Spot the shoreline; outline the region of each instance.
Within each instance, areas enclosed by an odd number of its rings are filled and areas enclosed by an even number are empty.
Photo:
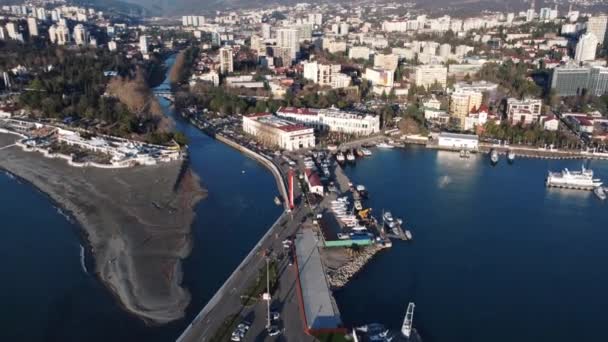
[[[184,179],[163,182],[171,189],[169,196],[155,194],[168,201],[163,208],[148,208],[143,206],[141,201],[131,201],[132,207],[117,205],[109,202],[121,202],[113,197],[113,191],[117,191],[116,197],[128,196],[138,197],[130,193],[132,185],[121,192],[124,184],[111,185],[105,190],[107,178],[95,185],[96,174],[88,180],[71,180],[70,174],[81,174],[99,173],[67,166],[50,169],[48,164],[54,164],[53,160],[29,152],[19,151],[16,146],[0,152],[0,156],[9,154],[0,163],[0,168],[12,175],[19,181],[30,185],[49,199],[52,205],[62,212],[70,223],[77,227],[80,242],[93,259],[95,266],[93,273],[118,301],[119,305],[127,312],[141,319],[148,325],[158,325],[182,318],[191,298],[190,293],[181,286],[183,275],[181,263],[192,251],[191,225],[195,216],[194,209],[197,203],[206,196],[206,191],[198,186],[198,177],[189,169],[185,172]],[[135,168],[133,173],[142,173],[152,179],[156,169],[170,180],[172,174],[176,175],[172,169],[179,169],[179,164],[168,167]],[[169,229],[162,229],[162,222],[146,222],[148,214],[153,218],[160,209],[166,209],[175,216],[169,218]],[[78,198],[84,193],[101,200],[99,205],[72,199],[74,187],[79,191]],[[117,180],[122,176],[128,179],[129,170],[102,170]],[[136,243],[139,235],[149,235],[139,247]],[[10,159],[20,153],[28,153],[19,159]],[[43,174],[50,171],[51,175],[46,179]],[[151,258],[149,265],[141,259]],[[171,190],[179,182],[177,192]],[[0,140],[5,140],[6,135],[0,134]],[[129,231],[122,231],[121,227],[129,227]],[[168,221],[165,216],[158,221]],[[161,241],[150,242],[159,237]],[[143,244],[148,244],[157,246],[148,247]],[[52,183],[58,179],[60,184]],[[145,181],[142,185],[149,188]],[[42,165],[41,170],[35,167]],[[160,184],[158,179],[153,183]]]

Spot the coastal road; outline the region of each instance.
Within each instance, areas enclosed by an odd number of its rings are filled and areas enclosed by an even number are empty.
[[[272,227],[267,235],[253,251],[253,256],[243,265],[239,267],[225,285],[222,293],[218,293],[219,298],[212,308],[195,319],[190,326],[178,340],[178,342],[210,341],[215,335],[217,330],[224,322],[227,317],[236,314],[253,323],[252,329],[247,335],[246,340],[250,340],[254,335],[254,330],[260,324],[265,325],[265,316],[254,315],[253,319],[250,318],[252,310],[243,306],[240,297],[257,277],[260,269],[265,265],[265,259],[264,252],[271,249],[279,253],[283,250],[282,241],[296,232],[299,226],[308,214],[308,209],[304,207],[299,207],[290,214],[284,214],[280,220]],[[280,289],[277,300],[277,305],[281,303],[282,321],[292,324],[294,320],[300,322],[298,303],[294,299],[295,288],[290,290],[295,282],[295,273],[283,261],[281,265]],[[297,331],[289,331],[290,334],[298,333],[304,335],[302,327],[296,329],[291,326],[285,330],[299,330]],[[259,331],[256,340],[262,337]],[[254,306],[260,306],[260,302]]]

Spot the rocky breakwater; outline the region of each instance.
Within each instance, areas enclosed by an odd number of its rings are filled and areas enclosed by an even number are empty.
[[[200,186],[199,178],[180,161],[150,166],[116,170],[71,167],[62,160],[44,158],[39,153],[23,151],[15,146],[0,150],[0,167],[5,169],[31,183],[71,213],[83,229],[84,237],[95,258],[96,273],[100,279],[113,293],[125,309],[152,324],[162,324],[181,318],[190,300],[190,293],[182,285],[181,260],[188,256],[192,248],[191,225],[195,215],[193,208],[207,194]],[[0,146],[6,146],[14,142],[17,137],[0,133]]]
[[[343,264],[338,267],[333,269],[329,269],[328,276],[329,283],[332,289],[338,289],[344,287],[348,282],[353,277],[372,259],[375,254],[379,252],[382,248],[376,244],[359,249],[347,249],[349,252],[349,257]]]

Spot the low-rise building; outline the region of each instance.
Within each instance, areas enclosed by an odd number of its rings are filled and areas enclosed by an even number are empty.
[[[308,169],[305,169],[305,175],[306,175],[305,179],[310,192],[314,194],[316,194],[320,196],[324,196],[324,188],[319,176],[316,172],[311,169],[306,168]]]
[[[541,99],[525,99],[521,100],[514,98],[509,98],[507,101],[507,114],[508,118],[513,125],[520,123],[527,125],[532,124],[538,121],[541,115],[542,101]]]
[[[270,113],[258,113],[244,116],[243,117],[242,125],[244,132],[254,136],[260,142],[265,145],[277,147],[286,150],[291,151],[303,148],[313,148],[315,145],[315,138],[313,129],[275,116]]]
[[[315,128],[321,130],[328,130],[334,132],[339,132],[361,136],[365,136],[379,132],[380,128],[380,121],[378,116],[367,115],[350,112],[342,111],[335,108],[323,109],[298,108],[290,107],[281,107],[276,114],[281,117],[290,119]]]
[[[540,119],[543,126],[543,129],[549,131],[557,131],[559,128],[559,120],[555,115],[551,114],[550,115],[542,116]]]
[[[438,146],[441,148],[459,150],[463,149],[470,150],[478,150],[478,136],[476,135],[441,132],[438,137]]]

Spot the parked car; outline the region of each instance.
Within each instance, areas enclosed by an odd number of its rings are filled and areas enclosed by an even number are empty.
[[[239,324],[238,324],[231,336],[231,341],[236,341],[234,342],[242,341],[244,338],[251,325],[251,323],[247,322],[243,322]]]
[[[282,333],[280,331],[277,326],[272,326],[268,328],[268,332],[269,336],[276,336]]]

